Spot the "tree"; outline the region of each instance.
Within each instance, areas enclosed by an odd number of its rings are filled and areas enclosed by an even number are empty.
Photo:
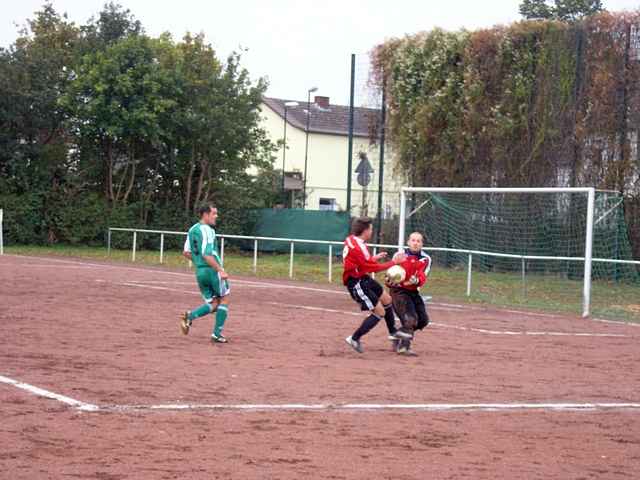
[[[176,43],[168,33],[155,38],[146,35],[140,22],[118,4],[109,3],[85,25],[75,26],[48,3],[30,20],[13,46],[0,50],[0,204],[7,207],[6,221],[10,238],[15,241],[82,242],[99,241],[106,223],[183,229],[199,201],[213,200],[226,211],[233,209],[237,213],[226,215],[225,228],[234,228],[236,232],[251,233],[244,209],[271,206],[274,200],[273,144],[260,126],[259,107],[267,84],[261,79],[253,83],[236,52],[221,61],[202,35],[188,36]],[[77,224],[79,218],[86,220],[80,229]]]
[[[83,53],[94,51],[98,49],[103,49],[112,44],[120,40],[131,36],[135,36],[144,34],[144,30],[140,21],[135,19],[132,13],[115,2],[110,2],[104,5],[103,10],[99,13],[97,18],[91,18],[88,24],[81,27],[83,35]]]
[[[48,184],[52,180],[60,180],[61,171],[56,172],[58,164],[66,162],[64,121],[65,113],[57,104],[58,95],[67,88],[70,79],[79,30],[63,16],[59,15],[50,4],[46,4],[28,23],[11,49],[0,52],[0,82],[2,86],[2,100],[0,104],[0,129],[4,138],[2,152],[4,167],[11,170],[15,188],[19,191]]]
[[[595,14],[604,10],[601,0],[556,0],[556,16],[559,20],[572,22]]]
[[[553,0],[554,5],[550,5],[548,1],[542,0],[523,0],[520,5],[519,10],[520,14],[527,19],[552,19],[570,22],[578,20],[584,17],[589,16],[604,10],[602,4],[601,0]]]
[[[93,153],[92,145],[98,145],[101,158],[102,184],[106,196],[112,204],[126,203],[133,192],[137,174],[149,167],[144,164],[150,157],[142,154],[149,145],[156,145],[161,142],[164,132],[164,119],[168,118],[176,105],[174,83],[170,73],[161,68],[157,60],[157,46],[163,40],[154,40],[141,35],[127,37],[101,51],[86,56],[76,72],[76,78],[60,101],[73,114],[73,125],[78,134],[81,148],[89,148],[89,153]]]
[[[245,178],[246,170],[252,167],[259,169],[271,168],[274,145],[267,139],[265,131],[259,127],[259,106],[267,84],[261,79],[254,85],[250,80],[248,71],[241,67],[239,54],[230,54],[225,64],[218,60],[212,47],[205,43],[203,35],[193,36],[187,34],[177,46],[176,68],[180,73],[180,90],[178,116],[174,118],[175,138],[179,154],[177,159],[178,163],[175,172],[180,174],[179,184],[183,186],[182,194],[185,214],[194,210],[200,202],[216,196],[225,183]]]
[[[64,110],[57,104],[58,96],[69,84],[79,37],[79,29],[63,15],[59,15],[50,4],[45,4],[20,32],[20,36],[10,48],[0,52],[0,167],[2,202],[10,204],[17,199],[16,205],[28,205],[39,213],[40,221],[27,220],[20,230],[19,237],[47,239],[54,242],[57,238],[56,213],[57,202],[76,188],[75,178],[68,174],[70,168]],[[23,212],[28,218],[32,213]],[[45,204],[51,208],[44,209]]]
[[[640,12],[610,13],[604,12],[577,22],[543,21],[515,23],[511,26],[468,32],[443,32],[436,30],[386,42],[375,50],[372,59],[378,85],[385,85],[388,117],[387,137],[394,148],[397,171],[420,185],[439,186],[519,186],[528,187],[589,186],[622,192],[636,257],[640,251],[640,233],[637,213],[640,209],[640,160],[638,145],[640,118],[640,67],[633,49]],[[574,212],[579,203],[572,202],[568,211]]]
[[[523,0],[519,8],[519,13],[527,19],[550,19],[554,17],[553,7],[548,4],[545,0]]]

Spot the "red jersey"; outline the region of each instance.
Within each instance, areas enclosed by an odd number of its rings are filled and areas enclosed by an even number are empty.
[[[406,272],[405,281],[398,287],[412,291],[417,291],[419,287],[423,286],[425,283],[431,267],[431,257],[423,252],[412,252],[409,248],[405,249],[406,260],[400,264]],[[404,282],[407,282],[412,276],[416,276],[418,280],[418,284],[413,284],[405,285]]]
[[[345,239],[343,253],[343,282],[346,286],[349,277],[358,279],[364,277],[370,273],[378,272],[389,268],[394,265],[393,261],[383,263],[379,263],[373,260],[370,254],[367,246],[363,240],[353,234]]]

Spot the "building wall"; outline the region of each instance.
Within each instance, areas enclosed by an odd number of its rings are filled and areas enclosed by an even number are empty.
[[[345,210],[347,205],[348,136],[314,133],[310,132],[307,158],[307,209],[320,210],[320,199],[335,199],[336,210]],[[374,171],[364,194],[364,189],[357,182],[357,174],[352,171],[352,211],[354,215],[366,214],[373,216],[377,214],[377,200],[379,169],[379,150],[377,145],[370,145],[368,138],[354,137],[352,170],[359,164],[359,152],[365,152]],[[286,172],[295,171],[304,173],[305,153],[305,131],[288,123],[286,130],[286,142],[287,146],[284,168]],[[392,153],[387,147],[385,154],[383,193],[383,212],[397,211],[400,187],[392,176]],[[262,107],[263,125],[274,142],[283,141],[284,129],[284,119],[263,103]],[[276,152],[277,158],[275,168],[281,170],[283,166],[283,152],[282,148]],[[363,211],[363,196],[368,207]]]

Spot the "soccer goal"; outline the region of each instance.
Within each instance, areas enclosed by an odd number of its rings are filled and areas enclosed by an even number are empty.
[[[487,303],[500,302],[499,296],[509,297],[503,302],[534,306],[554,301],[565,307],[572,299],[585,317],[591,314],[592,277],[608,282],[638,281],[637,262],[629,261],[631,254],[622,207],[622,198],[619,193],[588,188],[402,188],[401,196],[398,245],[404,245],[408,233],[415,230],[425,233],[425,246],[439,267],[451,272],[466,272],[466,296],[476,296]],[[472,289],[472,277],[477,278]]]

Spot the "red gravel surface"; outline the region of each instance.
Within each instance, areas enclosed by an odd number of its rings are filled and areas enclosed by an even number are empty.
[[[408,358],[391,353],[383,323],[364,338],[365,354],[357,355],[343,341],[364,317],[342,289],[318,284],[233,277],[230,313],[225,333],[231,341],[226,346],[208,343],[213,317],[196,320],[189,336],[182,336],[177,325],[179,313],[201,303],[192,273],[86,261],[4,255],[0,260],[0,375],[101,407],[99,412],[86,412],[0,382],[0,479],[61,478],[130,479],[154,478],[378,478],[401,479],[446,478],[640,478],[640,408],[622,408],[573,411],[545,409],[435,411],[410,409],[343,410],[345,404],[453,404],[640,403],[640,327],[568,317],[445,305],[437,301],[428,308],[433,324],[419,334],[414,347],[420,356]],[[293,404],[334,406],[318,411],[213,410],[207,407],[177,410],[156,410],[153,405],[214,405]]]

